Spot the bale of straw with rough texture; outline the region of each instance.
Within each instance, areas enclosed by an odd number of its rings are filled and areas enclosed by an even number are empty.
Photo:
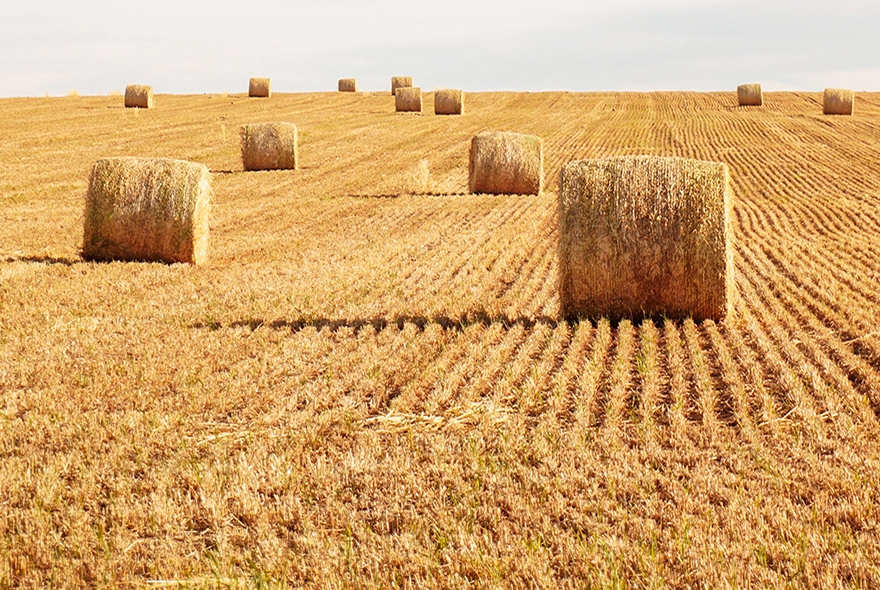
[[[248,96],[251,97],[258,97],[267,98],[271,96],[271,80],[268,78],[250,78]]]
[[[153,91],[151,86],[145,85],[128,85],[125,90],[124,101],[125,108],[153,108]]]
[[[338,81],[338,92],[357,92],[357,82],[355,78],[343,78]]]
[[[391,78],[391,89],[392,95],[396,95],[397,88],[401,88],[412,87],[413,83],[413,80],[411,76],[397,76]]]
[[[125,157],[97,159],[91,174],[85,207],[83,253],[84,258],[94,260],[130,260],[201,263],[207,258],[209,214],[211,195],[209,170],[205,165],[180,160]]]
[[[244,170],[277,170],[282,169],[297,170],[298,163],[297,126],[292,123],[279,122],[275,123],[254,124],[242,126],[240,133],[242,158]]]
[[[539,194],[543,186],[543,143],[540,137],[509,132],[483,132],[472,138],[469,159],[469,192],[474,193],[499,194]]]
[[[416,87],[401,87],[397,89],[395,97],[395,107],[397,112],[422,112],[422,93],[420,88]]]
[[[465,95],[463,91],[450,89],[442,89],[435,92],[434,97],[434,111],[436,115],[460,115],[464,114],[464,99]]]
[[[827,115],[852,115],[854,107],[854,95],[853,90],[836,88],[828,88],[824,90],[823,103],[823,113]]]
[[[730,311],[734,292],[731,222],[732,199],[729,188],[729,172],[726,164],[670,157],[632,156],[570,162],[563,167],[558,205],[559,225],[559,288],[561,312],[564,317],[608,317],[614,320],[627,318],[660,317],[721,320]]]
[[[744,84],[738,86],[737,90],[738,102],[739,106],[762,106],[763,102],[762,88],[760,84]]]

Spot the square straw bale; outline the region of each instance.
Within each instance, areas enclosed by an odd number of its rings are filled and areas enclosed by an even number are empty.
[[[823,97],[823,114],[830,115],[852,115],[854,110],[854,92],[848,89],[832,88],[826,88]]]
[[[355,78],[344,78],[338,80],[338,92],[357,92],[357,82]]]
[[[125,90],[124,103],[124,108],[153,108],[153,90],[151,86],[145,85],[128,85]]]
[[[251,97],[258,97],[267,98],[271,96],[271,82],[270,78],[250,78],[248,96]]]
[[[744,84],[738,86],[737,89],[738,102],[739,106],[762,106],[763,102],[763,98],[762,89],[760,84]]]
[[[435,92],[434,97],[434,111],[436,115],[460,115],[464,114],[464,98],[465,94],[462,90],[442,89]]]
[[[397,76],[391,78],[391,91],[392,95],[396,95],[397,88],[412,87],[413,83],[413,80],[411,76]]]
[[[561,312],[564,317],[608,317],[613,320],[668,317],[721,320],[731,309],[734,290],[733,265],[730,229],[732,201],[729,186],[729,170],[725,164],[670,157],[637,156],[568,162],[563,168],[558,206],[559,222],[559,289]]]
[[[543,187],[543,143],[540,137],[510,132],[483,132],[473,137],[470,148],[469,161],[469,192],[474,193],[497,194],[539,194]]]
[[[97,160],[91,174],[85,207],[84,224],[83,257],[92,260],[126,260],[201,263],[207,258],[209,212],[211,199],[210,174],[205,165],[180,160],[125,157],[112,157]]]
[[[274,123],[253,124],[242,126],[240,133],[243,166],[245,170],[277,170],[281,169],[296,170],[298,163],[297,126],[291,123],[278,122]]]
[[[396,89],[395,100],[395,108],[397,112],[422,112],[422,93],[420,88],[416,87],[400,87]]]

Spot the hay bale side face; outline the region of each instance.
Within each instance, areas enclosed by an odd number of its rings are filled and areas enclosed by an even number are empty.
[[[240,132],[242,159],[244,170],[277,170],[282,169],[297,170],[298,163],[297,126],[290,123],[281,122],[247,125],[242,127]]]
[[[729,187],[729,172],[726,164],[685,159],[645,156],[569,162],[562,169],[559,202],[559,289],[562,316],[609,317],[613,320],[627,318],[660,317],[722,320],[731,308],[734,288],[730,222],[732,202]]]
[[[357,92],[357,82],[355,78],[346,78],[338,80],[338,92]]]
[[[392,95],[396,95],[397,88],[403,88],[412,87],[413,83],[413,80],[411,76],[398,76],[396,77],[392,77],[391,82],[391,91]]]
[[[250,78],[249,85],[248,97],[257,97],[268,98],[271,94],[271,82],[269,78]]]
[[[474,193],[499,194],[539,194],[543,186],[543,151],[541,138],[534,136],[508,132],[484,132],[475,136],[471,142],[469,162],[469,192]]]
[[[86,200],[84,227],[83,257],[92,260],[129,260],[201,263],[207,258],[209,212],[211,195],[210,174],[206,166],[181,160],[119,157],[99,159],[93,167]]]
[[[396,89],[395,100],[395,107],[397,112],[422,112],[422,93],[420,88],[416,87],[400,87]]]
[[[854,108],[854,91],[847,89],[829,88],[824,90],[823,103],[823,113],[827,115],[852,115]]]
[[[760,84],[746,84],[742,85],[739,85],[737,89],[738,102],[739,106],[762,106],[763,102],[763,98],[761,86]]]
[[[124,103],[125,108],[153,108],[153,91],[151,86],[143,85],[128,85],[125,90]]]
[[[436,115],[460,115],[464,114],[464,92],[460,90],[444,89],[435,92],[434,97],[434,110]]]

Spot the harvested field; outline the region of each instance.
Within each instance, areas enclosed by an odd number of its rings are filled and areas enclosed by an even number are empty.
[[[124,109],[117,97],[0,99],[0,476],[0,587],[174,587],[258,586],[283,579],[289,587],[664,587],[875,587],[880,585],[880,292],[880,140],[880,94],[860,93],[853,117],[822,116],[822,93],[765,93],[763,109],[739,109],[729,93],[468,93],[468,117],[401,117],[389,109],[389,94],[327,92],[248,100],[246,95],[160,96],[162,109]],[[728,321],[558,322],[556,194],[561,165],[569,160],[640,154],[686,157],[727,163],[732,177],[736,308]],[[92,163],[105,156],[173,157],[205,164],[212,170],[211,256],[205,266],[83,261],[80,255],[85,194]],[[539,196],[467,195],[469,141],[484,129],[511,129],[543,138],[546,186]],[[243,124],[296,117],[302,151],[300,170],[243,173],[237,131]],[[401,194],[407,179],[423,159],[431,174],[430,194]]]

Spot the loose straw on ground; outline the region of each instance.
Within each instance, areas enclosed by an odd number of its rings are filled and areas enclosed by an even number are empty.
[[[469,192],[474,193],[499,194],[539,194],[543,185],[543,147],[541,137],[509,132],[484,132],[475,136],[471,142],[469,162]]]
[[[291,123],[277,122],[275,123],[252,124],[243,126],[240,130],[242,162],[245,170],[260,170],[297,169],[298,163],[297,126]]]

